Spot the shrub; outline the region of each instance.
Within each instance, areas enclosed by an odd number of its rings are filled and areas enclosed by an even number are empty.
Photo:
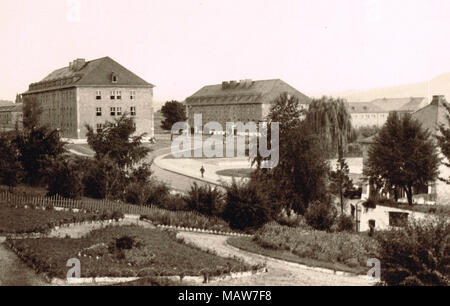
[[[179,195],[169,195],[168,197],[163,203],[160,207],[171,211],[184,211],[188,210],[188,205],[183,196]]]
[[[354,226],[353,219],[351,216],[347,215],[342,215],[338,217],[336,222],[337,228],[337,230],[341,232],[346,231],[352,231],[354,230]]]
[[[308,225],[318,230],[326,231],[330,231],[331,228],[335,222],[337,214],[336,208],[332,203],[330,198],[326,199],[328,200],[322,201],[315,201],[310,204],[307,209],[304,216]]]
[[[162,183],[153,182],[151,185],[150,191],[148,195],[147,202],[150,205],[163,206],[165,202],[168,198],[170,194],[170,190],[168,186],[166,184]]]
[[[223,199],[223,195],[221,191],[208,185],[198,186],[198,184],[194,182],[185,199],[189,208],[203,214],[211,216],[218,216],[222,214],[224,204]]]
[[[243,230],[246,229],[257,229],[263,225],[271,219],[271,213],[267,199],[259,192],[255,185],[247,184],[238,185],[234,180],[231,186],[227,186],[226,200],[226,204],[222,215],[224,220],[228,222],[231,228]]]
[[[382,232],[378,232],[375,236],[380,246],[380,253],[379,258],[382,263],[383,267],[382,279],[386,284],[395,286],[402,285],[426,285],[430,286],[443,285],[450,285],[450,222],[445,218],[431,218],[419,221],[416,220],[409,223],[406,227]]]
[[[82,197],[84,187],[82,181],[82,172],[79,165],[76,161],[72,162],[68,160],[58,159],[52,163],[48,175],[47,179],[48,191],[48,196],[59,195],[66,198],[79,199]]]

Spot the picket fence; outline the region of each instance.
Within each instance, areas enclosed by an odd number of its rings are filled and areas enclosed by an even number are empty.
[[[0,192],[0,205],[4,204],[21,207],[25,205],[39,207],[58,207],[70,209],[75,209],[101,213],[102,212],[120,212],[124,214],[147,215],[167,215],[165,214],[184,216],[189,215],[193,217],[197,216],[205,218],[206,217],[196,212],[176,211],[170,211],[154,206],[144,206],[128,204],[119,201],[87,199],[77,200],[64,198],[58,195],[47,197],[40,197],[14,194],[7,191]],[[207,217],[214,221],[216,217]]]

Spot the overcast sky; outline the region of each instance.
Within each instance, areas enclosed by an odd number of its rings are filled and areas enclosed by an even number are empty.
[[[39,81],[54,69],[63,67],[76,58],[92,59],[109,56],[157,87],[155,87],[155,100],[184,99],[205,85],[219,83],[226,80],[281,78],[305,94],[312,94],[383,87],[427,80],[442,73],[450,72],[450,0],[318,0],[221,0],[22,0],[0,0],[0,31],[1,45],[0,68],[0,99],[14,99],[16,93],[25,91],[30,83]]]

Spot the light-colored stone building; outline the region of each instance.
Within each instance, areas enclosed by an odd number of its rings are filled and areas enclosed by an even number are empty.
[[[387,98],[377,99],[370,102],[348,102],[348,110],[352,119],[352,126],[356,128],[366,126],[376,126],[380,127],[384,125],[390,113],[395,111],[400,114],[405,113],[412,113],[427,105],[427,99],[423,97],[412,97],[408,98]]]
[[[16,128],[21,129],[22,127],[23,114],[22,109],[22,104],[15,104],[11,103],[11,105],[1,106],[0,107],[0,129],[5,131],[12,130]]]
[[[86,138],[86,123],[99,132],[107,121],[112,122],[126,112],[135,119],[136,129],[136,134],[147,133],[147,137],[153,137],[154,133],[153,124],[153,85],[145,81],[109,57],[99,59],[88,61],[77,59],[70,63],[68,67],[55,70],[38,83],[29,84],[29,90],[22,94],[25,103],[38,103],[42,110],[39,124],[48,126],[54,129],[59,129],[61,136],[65,138],[80,139]]]
[[[297,97],[300,103],[303,108],[308,108],[311,99],[280,79],[254,81],[247,79],[247,80],[223,82],[222,84],[213,85],[209,85],[202,88],[194,94],[186,99],[186,102],[189,126],[196,132],[203,130],[203,127],[194,125],[194,114],[201,114],[203,125],[210,121],[219,122],[225,130],[226,122],[241,122],[243,123],[263,121],[269,112],[271,106],[278,97],[284,93]]]

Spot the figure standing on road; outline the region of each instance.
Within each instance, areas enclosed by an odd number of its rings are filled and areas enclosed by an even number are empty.
[[[204,170],[203,164],[200,169],[202,179],[203,177],[204,179],[205,168]]]

